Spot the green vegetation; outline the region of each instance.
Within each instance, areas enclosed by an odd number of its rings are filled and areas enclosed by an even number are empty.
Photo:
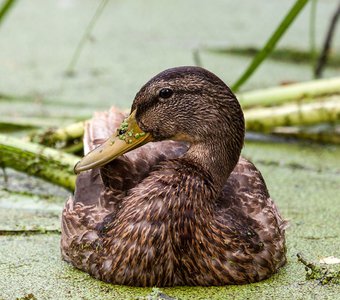
[[[278,42],[286,31],[291,25],[295,19],[299,14],[308,2],[308,0],[297,0],[293,6],[279,25],[275,30],[264,46],[255,56],[248,67],[240,77],[234,84],[232,87],[233,90],[237,92],[242,85],[246,82],[259,66],[268,56],[273,50]]]
[[[302,50],[289,48],[279,48],[273,50],[268,56],[267,58],[275,61],[292,63],[305,64],[310,65],[311,57],[311,53]],[[228,54],[247,57],[252,57],[258,53],[260,49],[253,47],[225,47],[227,48],[219,47],[214,48],[210,47],[202,48],[203,51],[209,51],[213,53],[224,55]],[[335,52],[331,52],[328,59],[328,68],[340,68],[340,57],[339,53]],[[314,54],[317,56],[319,53]]]
[[[49,148],[40,146],[36,144],[22,141],[22,140],[0,134],[0,165],[4,168],[12,168],[19,171],[24,172],[30,175],[39,177],[73,191],[75,186],[75,179],[76,177],[73,171],[74,165],[78,162],[79,158],[75,156],[68,154]]]

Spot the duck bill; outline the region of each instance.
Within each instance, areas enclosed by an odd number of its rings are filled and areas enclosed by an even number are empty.
[[[151,141],[152,141],[152,136],[148,133],[143,132],[139,127],[135,119],[136,111],[133,111],[129,117],[123,121],[120,127],[114,135],[113,135],[101,145],[90,152],[85,156],[75,165],[74,170],[76,174],[91,169],[102,166],[115,159],[123,154],[141,146]]]

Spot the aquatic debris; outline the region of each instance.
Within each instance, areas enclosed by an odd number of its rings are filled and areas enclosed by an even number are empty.
[[[128,144],[132,144],[133,143],[133,139],[138,139],[144,136],[145,136],[146,133],[144,132],[137,132],[135,133],[133,128],[129,130],[128,129],[129,125],[127,119],[124,119],[120,126],[117,130],[117,135],[119,139],[124,141]]]
[[[31,293],[29,294],[28,294],[22,297],[18,298],[15,299],[17,300],[37,300],[37,298]]]
[[[319,262],[319,263],[324,264],[330,265],[333,264],[340,264],[340,259],[336,257],[332,256],[328,256],[330,257],[321,258]]]
[[[175,300],[178,298],[174,298],[169,296],[164,293],[159,289],[157,288],[153,288],[151,293],[145,298],[148,300]]]
[[[340,264],[338,268],[336,268],[328,266],[323,266],[317,265],[311,262],[309,262],[301,255],[303,254],[297,253],[298,261],[304,264],[305,265],[306,275],[306,279],[309,280],[316,280],[323,285],[331,283],[336,284],[340,284]]]

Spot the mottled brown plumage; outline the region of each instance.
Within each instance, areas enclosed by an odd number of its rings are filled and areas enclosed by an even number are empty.
[[[63,258],[78,268],[87,272],[97,278],[111,283],[137,286],[214,285],[241,284],[264,280],[286,263],[284,230],[286,225],[269,195],[263,178],[253,164],[240,156],[244,135],[244,121],[240,105],[228,87],[212,73],[198,67],[181,67],[164,71],[153,78],[138,92],[132,106],[138,126],[156,140],[119,157],[99,168],[81,173],[78,177],[75,195],[69,198],[63,211],[61,248]],[[108,113],[97,114],[87,125],[84,139],[86,153],[95,148],[116,131],[123,119],[123,114],[112,108]]]

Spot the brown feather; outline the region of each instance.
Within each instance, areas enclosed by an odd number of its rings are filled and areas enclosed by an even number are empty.
[[[284,233],[286,225],[269,195],[261,173],[246,159],[238,158],[243,141],[243,116],[233,119],[233,112],[238,111],[237,100],[213,74],[198,68],[178,68],[162,73],[150,81],[136,97],[133,108],[141,107],[139,122],[146,128],[152,123],[153,136],[163,140],[177,126],[161,118],[153,123],[152,111],[159,117],[163,113],[157,110],[162,104],[148,102],[142,97],[153,93],[153,87],[165,83],[169,86],[177,86],[187,78],[185,88],[189,89],[193,100],[200,82],[215,87],[211,92],[215,99],[223,91],[231,104],[225,108],[222,101],[218,110],[208,112],[215,117],[219,116],[220,111],[227,110],[227,126],[219,128],[213,141],[206,144],[197,141],[196,129],[192,129],[193,144],[189,145],[186,141],[162,141],[147,144],[130,152],[100,168],[82,173],[78,176],[75,196],[69,198],[63,211],[61,249],[63,258],[78,268],[101,280],[113,283],[137,286],[217,285],[250,283],[266,279],[286,263]],[[113,108],[107,113],[99,113],[86,125],[84,141],[87,152],[100,144],[114,132],[124,117],[118,110]],[[219,131],[225,130],[229,140],[219,138]],[[185,108],[180,106],[178,114],[185,114]],[[201,119],[202,124],[215,121]],[[160,121],[164,124],[169,131],[165,132]],[[239,135],[229,138],[230,132]],[[188,92],[182,91],[181,98]],[[172,111],[167,111],[170,119]]]

